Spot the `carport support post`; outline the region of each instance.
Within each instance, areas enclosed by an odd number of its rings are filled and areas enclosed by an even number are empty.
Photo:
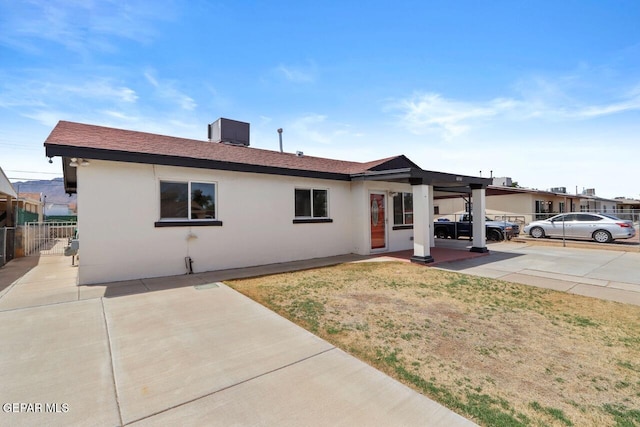
[[[486,225],[485,221],[486,201],[486,189],[480,184],[469,184],[472,191],[472,212],[473,216],[472,233],[472,246],[470,250],[472,252],[487,253],[488,249],[486,246]]]
[[[411,262],[425,264],[435,261],[430,254],[430,246],[433,240],[433,187],[425,184],[412,185],[414,222],[413,226],[414,238],[414,254],[411,258]]]

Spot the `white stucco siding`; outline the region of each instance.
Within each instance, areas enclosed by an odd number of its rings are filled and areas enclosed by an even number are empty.
[[[365,255],[372,253],[371,246],[369,194],[373,192],[377,192],[385,194],[386,206],[385,214],[386,218],[386,233],[387,251],[396,251],[413,249],[413,229],[393,230],[393,201],[392,192],[401,192],[412,193],[412,186],[408,184],[378,181],[354,181],[351,186],[352,190],[352,196],[351,201],[353,213],[353,226],[352,233],[354,245],[354,253]]]
[[[187,168],[98,161],[91,161],[90,167],[78,168],[78,195],[81,256],[79,279],[81,284],[182,274],[186,272],[184,257],[192,257],[194,272],[208,271],[343,254],[353,252],[351,228],[352,222],[352,208],[349,182]],[[186,227],[155,227],[154,223],[160,219],[159,184],[161,180],[211,182],[216,183],[216,219],[222,221],[222,226]],[[294,188],[319,188],[328,190],[330,223],[294,224]]]

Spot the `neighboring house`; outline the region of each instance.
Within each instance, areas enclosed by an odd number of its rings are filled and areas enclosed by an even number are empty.
[[[433,199],[438,196],[460,194],[473,197],[476,216],[483,218],[485,188],[491,183],[490,179],[426,171],[403,155],[363,163],[321,158],[304,155],[249,148],[249,124],[222,119],[215,123],[219,132],[213,143],[62,121],[57,124],[45,142],[46,156],[62,156],[65,190],[77,194],[81,261],[79,269],[79,284],[87,284],[186,273],[191,263],[194,272],[227,269],[353,253],[364,254],[413,249],[413,262],[426,263],[433,261],[430,249],[433,244]],[[484,220],[474,223],[473,251],[486,252]],[[113,206],[120,206],[118,215],[114,214]]]
[[[595,189],[585,189],[580,195],[580,212],[590,212],[613,213],[618,212],[618,201],[615,199],[611,199],[600,197],[595,194]]]
[[[16,205],[17,195],[15,189],[0,167],[0,227],[13,227],[15,222],[14,217],[14,209]]]
[[[17,198],[17,194],[13,186],[8,179],[0,167],[0,267],[13,258],[15,254],[14,242],[15,238],[15,221],[14,214]]]
[[[17,205],[18,209],[18,223],[23,224],[27,222],[43,222],[43,195],[40,193],[22,193],[18,193]]]
[[[486,190],[486,212],[489,217],[497,219],[503,218],[507,220],[525,224],[538,219],[547,218],[555,214],[563,212],[589,211],[607,213],[614,213],[618,211],[618,202],[614,199],[608,199],[595,196],[595,192],[591,191],[578,195],[566,193],[566,188],[561,187],[555,188],[549,191],[499,185],[489,185]],[[446,196],[434,199],[436,217],[441,216],[451,217],[455,214],[465,212],[468,208],[468,200],[464,196]],[[507,183],[511,182],[510,178],[500,178]],[[493,178],[495,184],[497,178]]]
[[[73,214],[68,204],[52,203],[46,203],[44,213],[46,217],[52,216],[68,216]]]
[[[635,199],[631,199],[623,197],[616,197],[615,199],[617,206],[618,211],[628,212],[631,211],[640,211],[640,200]]]

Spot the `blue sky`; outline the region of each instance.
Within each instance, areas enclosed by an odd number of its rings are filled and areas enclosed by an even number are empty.
[[[522,186],[541,189],[564,186],[571,191],[594,188],[599,196],[640,198],[640,11],[640,1],[541,1],[258,1],[0,0],[0,165],[10,178],[51,178],[61,174],[60,159],[49,165],[42,143],[59,119],[206,140],[207,124],[221,117],[251,122],[251,146],[278,150],[277,128],[282,128],[285,151],[361,162],[403,153],[425,169],[471,175],[510,176]]]

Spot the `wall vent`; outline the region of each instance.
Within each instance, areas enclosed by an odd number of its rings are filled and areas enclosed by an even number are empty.
[[[208,125],[208,139],[212,142],[224,143],[248,147],[250,144],[250,125],[249,123],[223,118],[221,118]]]

